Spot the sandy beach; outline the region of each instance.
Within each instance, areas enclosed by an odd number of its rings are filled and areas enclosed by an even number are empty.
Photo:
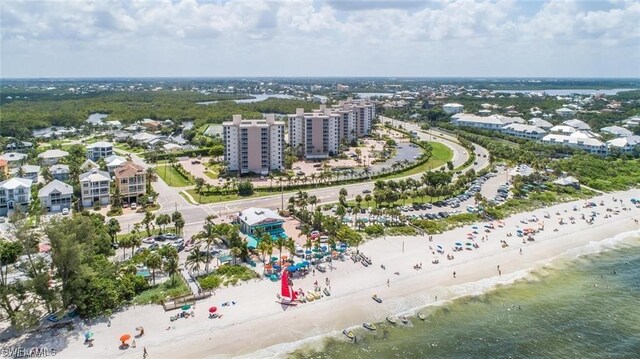
[[[109,327],[105,321],[84,322],[71,332],[61,331],[51,334],[18,338],[4,345],[55,347],[60,358],[142,358],[145,347],[149,358],[198,358],[233,357],[269,358],[282,356],[306,342],[313,342],[329,334],[340,333],[344,328],[359,326],[366,321],[381,321],[389,314],[414,313],[417,308],[440,303],[459,296],[481,293],[501,283],[508,283],[524,276],[531,270],[542,267],[552,259],[568,252],[576,255],[590,244],[627,232],[640,230],[640,225],[633,219],[640,219],[640,210],[628,202],[631,197],[640,197],[640,189],[603,195],[589,200],[598,204],[596,208],[582,208],[586,201],[576,201],[513,216],[505,220],[503,226],[484,233],[483,223],[478,223],[477,249],[452,252],[456,242],[467,242],[467,234],[473,231],[470,225],[434,236],[431,243],[426,236],[381,238],[369,241],[360,247],[360,251],[370,257],[373,263],[369,268],[348,260],[333,263],[333,269],[300,279],[294,279],[294,288],[313,289],[315,280],[324,287],[326,277],[331,281],[331,296],[293,307],[281,305],[275,302],[280,283],[261,280],[219,290],[211,298],[197,303],[194,317],[170,322],[169,317],[177,312],[166,312],[158,305],[130,308],[113,316]],[[145,327],[145,335],[135,340],[138,347],[120,351],[118,338],[124,333],[135,334],[137,325]],[[534,235],[535,241],[525,241],[516,235],[516,230],[543,225],[545,229]],[[95,338],[93,347],[84,346],[83,332],[91,329]],[[223,318],[208,319],[208,308],[215,305]],[[588,219],[592,211],[599,212],[591,225],[581,218],[582,213]],[[371,299],[374,293],[384,299],[380,305]],[[445,254],[433,254],[439,244]],[[535,216],[536,222],[520,223]],[[435,256],[439,259],[439,264],[431,264]],[[420,263],[423,269],[413,269],[414,265]],[[508,247],[501,246],[501,240],[507,241]],[[454,260],[447,260],[447,253],[454,256]],[[221,306],[235,300],[235,305]],[[571,223],[569,216],[575,217],[575,224]],[[613,202],[614,197],[625,201]],[[561,217],[566,224],[558,224]]]

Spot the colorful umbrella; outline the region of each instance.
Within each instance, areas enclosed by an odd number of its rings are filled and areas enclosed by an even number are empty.
[[[456,242],[455,245],[458,246],[462,246],[462,243],[458,242]]]
[[[209,308],[209,313],[215,313],[217,311],[217,307],[213,306]]]
[[[190,309],[192,307],[189,305],[184,305],[180,308],[184,311],[186,311]]]
[[[131,337],[131,335],[129,334],[123,334],[120,338],[120,340],[123,344],[124,343],[130,339]]]
[[[85,339],[87,339],[87,340],[93,337],[94,333],[90,331],[88,333],[87,331],[84,335]]]

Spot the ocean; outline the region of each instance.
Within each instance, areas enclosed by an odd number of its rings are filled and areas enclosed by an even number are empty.
[[[596,243],[553,260],[547,265],[510,284],[498,286],[482,295],[463,296],[442,305],[427,307],[419,310],[428,316],[424,321],[412,316],[408,325],[383,323],[377,323],[378,329],[373,333],[361,328],[354,329],[358,342],[352,343],[342,334],[331,335],[320,343],[306,345],[289,354],[289,358],[460,358],[630,358],[640,358],[640,236],[637,230],[632,237],[627,234]]]

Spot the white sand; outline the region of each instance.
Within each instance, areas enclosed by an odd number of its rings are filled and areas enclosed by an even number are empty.
[[[216,295],[197,304],[196,317],[169,322],[169,317],[177,311],[165,313],[159,305],[131,308],[114,316],[110,327],[103,323],[83,328],[71,334],[59,333],[56,338],[60,358],[142,358],[143,346],[147,348],[150,358],[276,357],[293,350],[303,341],[316,339],[328,333],[339,333],[343,328],[360,325],[366,321],[382,321],[386,315],[405,312],[434,303],[436,295],[441,302],[461,295],[481,292],[498,283],[506,283],[523,276],[527,271],[545,264],[551,259],[569,251],[640,227],[631,218],[640,218],[640,209],[631,206],[627,199],[640,196],[639,190],[603,195],[591,200],[599,204],[604,198],[606,206],[583,209],[584,201],[578,201],[511,217],[505,221],[505,227],[491,231],[487,242],[476,239],[481,248],[452,253],[454,242],[467,242],[465,235],[471,231],[470,226],[434,236],[432,244],[424,237],[391,237],[369,241],[359,249],[373,260],[373,265],[367,268],[349,261],[334,263],[335,269],[294,281],[295,288],[312,289],[315,280],[324,286],[325,276],[331,280],[332,296],[294,307],[284,307],[274,302],[281,283],[264,280],[218,291]],[[534,214],[545,223],[545,230],[535,235],[535,241],[524,244],[516,234],[516,228],[538,227],[535,223],[525,225],[519,221]],[[118,350],[120,335],[124,333],[136,334],[134,328],[140,325],[145,326],[146,336],[137,340],[137,349]],[[605,220],[606,207],[621,207],[620,202],[612,203],[612,197],[625,198],[625,206],[630,209]],[[439,245],[456,257],[452,261],[441,255],[437,265],[431,263],[433,256],[429,247]],[[83,345],[82,333],[88,329],[95,333],[94,347],[88,348]],[[580,219],[581,213],[589,214],[593,210],[600,213],[591,226]],[[223,318],[208,320],[208,307],[216,305]],[[576,224],[557,225],[560,216],[567,222],[569,216],[576,216]],[[376,293],[384,300],[378,305],[370,297]],[[237,301],[236,306],[222,307],[221,302]],[[508,248],[500,247],[500,238],[510,243]],[[421,262],[423,270],[412,270],[413,265]],[[551,219],[542,218],[546,211],[551,215]],[[502,275],[498,276],[496,265],[500,265]],[[571,211],[575,204],[580,211]],[[514,237],[505,237],[509,231]],[[452,271],[458,274],[453,280]],[[384,263],[386,270],[379,268]]]

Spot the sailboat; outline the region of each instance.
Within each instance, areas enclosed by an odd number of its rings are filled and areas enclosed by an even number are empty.
[[[297,295],[293,288],[293,284],[289,278],[289,272],[285,269],[282,274],[281,283],[281,291],[278,303],[285,305],[294,306],[298,304],[293,302],[297,300]]]

